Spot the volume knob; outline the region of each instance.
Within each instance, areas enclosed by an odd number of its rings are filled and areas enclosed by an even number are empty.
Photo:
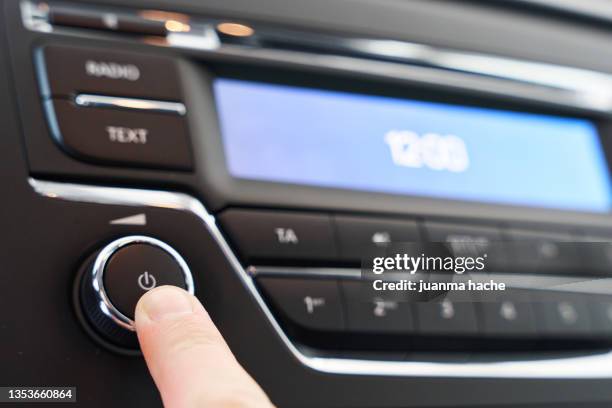
[[[123,348],[136,349],[138,345],[134,330],[134,311],[139,298],[148,291],[158,286],[165,285],[179,286],[193,295],[194,287],[192,275],[187,264],[180,254],[166,243],[152,237],[135,235],[121,238],[111,242],[99,251],[91,263],[87,265],[82,277],[80,287],[81,305],[87,320],[94,330],[107,341]]]

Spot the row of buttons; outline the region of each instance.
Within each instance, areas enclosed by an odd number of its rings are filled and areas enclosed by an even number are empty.
[[[49,45],[37,51],[37,64],[42,95],[52,135],[61,146],[75,157],[100,163],[185,170],[193,168],[187,124],[184,117],[185,109],[182,103],[176,102],[182,99],[177,67],[171,58],[133,53],[54,45]]]
[[[525,270],[531,272],[584,272],[591,262],[594,268],[608,265],[611,252],[607,246],[593,246],[591,253],[585,254],[573,246],[558,244],[578,239],[567,233],[531,231],[516,229],[503,229],[490,226],[476,226],[428,221],[422,224],[426,237],[422,237],[418,222],[411,220],[376,217],[366,217],[260,210],[229,209],[220,214],[221,225],[246,262],[277,260],[309,260],[358,262],[367,250],[395,242],[413,242],[425,238],[435,242],[474,242],[484,244],[506,240],[517,242],[529,241],[529,245],[522,246],[522,257],[515,254],[497,254],[489,257],[489,267],[498,271],[511,270]]]
[[[242,255],[249,259],[317,259],[328,260],[340,257],[347,260],[361,259],[364,244],[385,244],[393,241],[402,242],[415,241],[420,238],[416,222],[370,218],[349,217],[339,216],[335,217],[336,230],[339,237],[339,249],[336,245],[335,234],[331,216],[319,214],[302,214],[290,212],[282,212],[232,209],[223,212],[220,216],[221,224]]]
[[[430,302],[411,302],[370,297],[364,297],[363,282],[356,280],[315,279],[290,277],[260,276],[256,281],[276,310],[280,311],[288,320],[306,329],[321,331],[390,334],[446,335],[539,338],[599,338],[612,336],[612,298],[603,296],[596,298],[584,295],[542,291],[509,290],[494,299],[472,298],[453,299],[448,297],[444,299]]]

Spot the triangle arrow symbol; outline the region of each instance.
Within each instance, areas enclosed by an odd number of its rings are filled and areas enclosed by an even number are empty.
[[[110,221],[110,224],[115,225],[145,225],[147,224],[146,215],[145,213],[140,213],[142,214],[138,214],[134,215],[113,220]]]

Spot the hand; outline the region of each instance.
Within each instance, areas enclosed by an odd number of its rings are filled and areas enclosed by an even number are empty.
[[[193,296],[180,288],[169,286],[161,286],[146,293],[138,302],[135,313],[135,324],[142,351],[151,374],[160,392],[165,408],[240,408],[244,407],[263,408],[272,408],[273,406],[263,391],[239,364],[200,302]]]

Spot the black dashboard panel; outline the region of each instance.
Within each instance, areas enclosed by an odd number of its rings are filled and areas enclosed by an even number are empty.
[[[363,241],[387,242],[391,235],[402,241],[526,241],[555,256],[551,263],[534,265],[504,260],[504,278],[515,285],[523,275],[566,284],[610,275],[599,263],[590,270],[585,261],[606,256],[597,248],[572,245],[557,258],[558,242],[607,242],[612,234],[610,213],[536,208],[238,179],[229,173],[212,81],[225,76],[366,94],[449,102],[584,119],[596,124],[605,154],[609,154],[611,64],[610,31],[607,25],[545,11],[486,2],[345,0],[296,2],[274,1],[109,1],[5,1],[0,9],[0,179],[2,183],[0,306],[0,386],[76,386],[78,405],[90,407],[123,406],[161,406],[161,401],[130,333],[121,341],[90,320],[82,276],[103,248],[126,236],[149,236],[166,243],[183,257],[193,276],[193,287],[239,360],[278,407],[608,406],[612,398],[611,323],[597,305],[608,305],[609,289],[579,291],[558,299],[552,292],[543,304],[540,291],[518,286],[506,302],[522,299],[512,313],[527,311],[528,319],[512,327],[497,319],[493,303],[453,304],[458,323],[443,321],[436,307],[398,305],[401,319],[376,320],[356,297]],[[219,22],[236,22],[256,30],[246,40],[219,30]],[[380,55],[383,46],[426,47],[429,53]],[[557,304],[578,320],[568,328],[550,305]],[[175,32],[158,23],[168,16],[165,12],[181,13],[189,20],[173,20]],[[442,56],[473,64],[444,66]],[[119,23],[109,24],[99,16],[113,12]],[[84,65],[88,76],[79,79],[79,66]],[[528,70],[527,79],[515,71]],[[320,319],[313,311],[326,310]]]

